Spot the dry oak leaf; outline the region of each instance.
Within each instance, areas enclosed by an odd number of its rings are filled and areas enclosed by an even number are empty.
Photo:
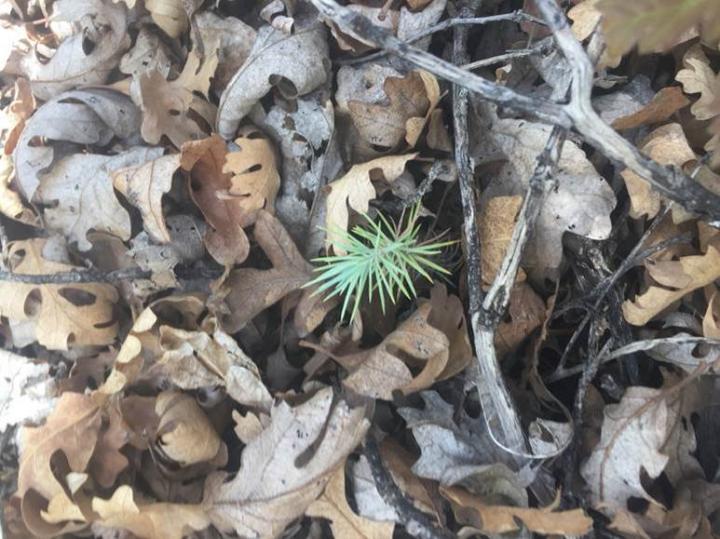
[[[168,458],[182,466],[187,466],[198,463],[212,460],[219,452],[223,444],[208,418],[199,406],[193,396],[175,391],[166,391],[159,394],[156,399],[155,410],[160,419],[157,434],[157,443],[159,448]]]
[[[348,230],[349,218],[349,206],[359,213],[367,213],[369,209],[369,201],[376,197],[376,191],[372,182],[383,180],[390,183],[396,180],[404,171],[407,162],[415,158],[417,153],[403,155],[383,157],[364,163],[353,166],[345,175],[329,184],[326,205],[326,226],[327,234],[326,245],[328,249],[332,246],[336,254],[346,253],[338,244],[340,237],[338,232]]]
[[[107,528],[117,528],[129,531],[136,536],[145,539],[181,539],[191,531],[200,531],[207,527],[210,523],[202,508],[198,505],[166,503],[137,504],[134,499],[133,489],[129,486],[123,485],[116,490],[110,499],[106,500],[96,497],[92,501],[92,509],[101,517],[95,522]]]
[[[241,466],[235,477],[228,481],[226,473],[217,473],[210,476],[206,483],[203,504],[213,524],[223,532],[235,531],[240,537],[273,538],[279,536],[288,524],[302,515],[323,490],[333,472],[344,463],[347,456],[354,450],[364,437],[369,425],[362,407],[351,408],[344,400],[340,400],[333,406],[334,396],[331,388],[324,388],[303,404],[293,407],[281,401],[273,407],[269,425],[246,445],[242,453]]]
[[[119,406],[111,401],[106,408],[107,422],[104,422],[98,436],[98,440],[89,465],[90,474],[97,483],[104,488],[112,487],[120,473],[129,465],[127,457],[119,450],[129,442],[129,429],[123,418]]]
[[[720,253],[716,245],[710,245],[706,253],[702,255],[683,256],[679,260],[647,261],[646,266],[648,274],[656,284],[651,285],[648,290],[636,297],[634,301],[626,300],[622,306],[623,313],[627,322],[636,326],[642,326],[651,320],[675,302],[694,290],[707,286],[720,277]]]
[[[256,128],[250,126],[246,126],[239,130],[238,137],[234,141],[238,149],[227,153],[222,172],[231,174],[230,185],[228,191],[218,193],[218,197],[234,200],[238,211],[245,216],[245,226],[254,222],[256,212],[262,208],[274,214],[274,202],[280,187],[280,180],[275,153],[272,143]]]
[[[499,359],[514,350],[534,331],[542,325],[546,318],[547,307],[542,299],[526,281],[514,285],[510,293],[510,301],[506,317],[498,325],[494,341]]]
[[[716,339],[720,339],[720,293],[716,290],[710,298],[708,302],[708,306],[704,316],[702,324],[703,330],[703,335],[708,338]]]
[[[486,286],[493,282],[504,259],[514,231],[517,217],[523,202],[522,195],[494,197],[488,200],[482,212],[479,216],[479,236],[481,247],[481,257],[482,279]],[[518,273],[517,280],[524,281],[526,276],[521,267]]]
[[[158,144],[164,134],[178,148],[185,142],[207,136],[203,122],[210,126],[215,123],[216,107],[195,93],[207,96],[211,78],[217,66],[217,49],[206,51],[203,60],[194,49],[189,54],[182,72],[178,78],[172,81],[167,81],[164,75],[156,69],[140,73],[135,76],[131,88],[131,95],[143,112],[141,131],[143,139],[152,144]]]
[[[169,48],[161,39],[159,34],[152,31],[149,26],[143,26],[140,30],[133,46],[122,58],[120,62],[119,69],[123,73],[133,76],[146,71],[157,70],[165,77],[169,74],[172,67],[172,53]]]
[[[708,120],[720,114],[716,101],[720,93],[720,76],[711,69],[709,60],[700,44],[696,44],[687,51],[683,57],[683,68],[676,75],[676,80],[682,84],[685,94],[700,94],[699,98],[691,107],[692,114],[699,120]]]
[[[388,147],[395,147],[403,140],[411,147],[415,146],[430,114],[436,106],[440,98],[440,91],[437,79],[432,75],[422,70],[409,72],[405,77],[387,77],[383,85],[388,103],[370,103],[354,100],[348,101],[348,107],[353,121],[361,136],[371,144]]]
[[[615,506],[625,507],[628,499],[632,497],[642,498],[654,503],[653,499],[646,491],[641,482],[641,474],[646,473],[652,480],[662,473],[669,461],[669,456],[661,452],[670,433],[670,425],[675,422],[676,412],[667,405],[661,390],[644,387],[629,387],[619,403],[606,406],[600,441],[581,468],[581,474],[587,483],[594,503],[606,502]]]
[[[433,308],[429,301],[421,305],[408,319],[404,321],[377,346],[371,349],[344,356],[331,355],[350,373],[343,381],[343,385],[359,394],[377,399],[392,400],[394,392],[400,391],[405,395],[427,388],[436,382],[447,366],[449,355],[450,343],[447,336],[428,322]],[[406,363],[423,368],[415,377]]]
[[[702,36],[709,42],[716,41],[720,36],[720,4],[714,0],[636,0],[629,2],[622,0],[602,0],[596,5],[603,15],[603,26],[609,51],[613,56],[626,54],[636,43],[641,54],[664,50],[677,43],[686,36],[689,31],[699,28]]]
[[[663,88],[655,94],[649,103],[637,111],[631,114],[619,117],[612,122],[612,127],[617,130],[632,129],[643,126],[660,123],[666,121],[679,110],[686,106],[691,102],[684,96],[681,87],[674,86]]]
[[[680,124],[672,123],[658,128],[651,132],[641,144],[640,149],[644,154],[664,165],[671,165],[680,168],[688,162],[695,160],[695,155],[688,142]],[[625,182],[631,201],[631,208],[629,215],[636,219],[647,215],[649,219],[655,217],[660,210],[662,198],[658,193],[654,191],[649,183],[631,170],[623,170],[621,174]],[[673,214],[674,220],[678,220],[680,214],[674,210]]]
[[[23,59],[23,71],[31,83],[34,95],[41,99],[47,100],[64,91],[77,87],[103,84],[118,64],[122,55],[131,43],[127,28],[127,11],[123,5],[119,5],[107,0],[60,0],[53,5],[52,21],[62,21],[72,24],[78,31],[65,38],[49,60],[43,61],[34,54],[30,54]]]
[[[199,0],[145,0],[145,7],[149,12],[154,23],[172,38],[178,38],[188,27],[190,18],[203,1]]]
[[[119,295],[114,287],[106,284],[38,285],[10,282],[2,282],[0,286],[0,314],[12,321],[31,321],[34,325],[35,336],[40,344],[51,350],[67,350],[69,345],[78,346],[100,346],[112,344],[119,330],[113,311]],[[43,255],[43,248],[47,240],[40,239],[13,242],[8,246],[12,272],[20,274],[48,274],[78,270],[73,266],[48,260]]]
[[[20,195],[12,186],[15,173],[13,165],[13,157],[6,155],[0,155],[0,212],[10,218],[26,224],[30,226],[39,226],[40,222],[38,217],[31,208],[25,205]]]
[[[240,268],[232,271],[219,292],[220,297],[224,296],[224,302],[228,312],[222,319],[223,330],[233,334],[243,327],[258,314],[292,292],[298,289],[310,279],[313,268],[301,255],[289,234],[278,220],[265,210],[259,210],[254,230],[255,239],[272,263],[273,268],[266,270],[251,268]]]
[[[69,241],[77,242],[78,248],[82,251],[88,250],[93,246],[87,238],[88,232],[92,230],[110,233],[126,241],[131,237],[131,217],[117,199],[113,190],[112,173],[122,168],[138,165],[156,157],[161,154],[162,149],[143,147],[134,147],[120,154],[113,156],[93,154],[75,154],[64,158],[52,167],[48,173],[42,176],[40,185],[34,196],[34,201],[47,206],[44,211],[47,228],[63,233]]]
[[[261,26],[249,57],[226,87],[220,99],[217,117],[217,132],[226,139],[234,137],[240,121],[249,113],[252,107],[275,86],[289,100],[310,92],[326,81],[328,68],[328,48],[323,25],[316,23],[306,28],[298,29],[291,36],[269,26]]]
[[[26,120],[30,117],[35,110],[36,104],[29,82],[23,78],[17,78],[15,82],[15,88],[13,100],[9,105],[0,112],[0,132],[5,131],[3,150],[4,155],[10,155],[14,150],[20,135],[25,125]]]
[[[223,170],[228,152],[224,140],[214,133],[212,136],[201,140],[186,142],[181,149],[181,167],[190,173],[188,180],[191,197],[202,213],[210,227],[205,234],[204,241],[210,255],[218,262],[228,267],[246,260],[250,246],[243,227],[250,223],[250,218],[239,208],[240,199],[219,196],[231,188],[231,175]]]
[[[587,515],[583,509],[557,510],[560,500],[559,495],[551,505],[541,508],[536,508],[490,505],[480,496],[472,494],[462,488],[441,486],[440,491],[451,503],[456,517],[460,523],[468,524],[485,534],[500,534],[520,531],[523,525],[531,532],[545,535],[580,536],[589,533],[593,527],[593,520]]]
[[[128,199],[131,204],[139,209],[143,222],[144,228],[148,233],[151,239],[159,243],[169,243],[171,238],[166,225],[162,209],[162,196],[171,189],[174,172],[180,167],[180,154],[173,154],[159,157],[140,164],[115,171],[113,175],[113,186]]]
[[[309,506],[306,512],[307,516],[322,518],[329,520],[333,536],[338,538],[359,539],[389,539],[393,538],[394,523],[376,521],[360,516],[354,512],[347,502],[345,488],[345,466],[340,465],[335,471],[328,482],[322,495]]]
[[[59,451],[63,453],[66,459],[69,472],[84,473],[87,469],[94,451],[102,421],[102,414],[95,401],[90,396],[74,393],[64,393],[59,399],[55,408],[43,426],[31,428],[22,428],[21,435],[17,494],[22,500],[23,519],[30,530],[39,535],[51,535],[63,529],[61,524],[52,524],[40,513],[45,511],[45,502],[53,502],[57,505],[63,505],[65,514],[74,514],[75,520],[85,521],[82,511],[66,494],[66,486],[60,483],[53,472],[51,461],[54,454]]]

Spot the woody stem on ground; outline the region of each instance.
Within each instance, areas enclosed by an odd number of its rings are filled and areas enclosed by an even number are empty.
[[[679,170],[664,166],[642,155],[640,151],[605,123],[593,109],[590,100],[594,71],[585,51],[571,32],[564,13],[554,0],[538,0],[537,5],[573,72],[571,99],[568,104],[558,104],[542,99],[527,96],[468,72],[460,67],[410,45],[386,30],[375,26],[369,19],[330,0],[310,0],[320,13],[343,31],[365,42],[370,42],[440,77],[466,89],[491,102],[539,121],[567,129],[573,128],[591,145],[604,155],[635,172],[647,181],[660,193],[690,211],[720,222],[720,196],[706,189]]]

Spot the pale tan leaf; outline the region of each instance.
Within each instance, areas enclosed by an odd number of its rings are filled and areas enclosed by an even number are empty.
[[[95,496],[92,501],[92,509],[100,516],[98,523],[106,527],[127,530],[136,536],[146,539],[182,539],[188,532],[204,530],[210,523],[202,509],[199,505],[163,503],[136,504],[131,486],[124,485],[116,490],[110,499],[106,500]]]
[[[114,304],[118,298],[117,291],[113,286],[105,284],[36,285],[3,281],[0,285],[0,313],[12,321],[31,321],[38,342],[49,349],[67,350],[69,345],[78,346],[99,346],[111,344],[117,335],[118,326],[113,313]],[[72,271],[75,267],[45,259],[42,252],[47,240],[34,239],[14,242],[9,247],[9,255],[17,259],[11,266],[12,271],[21,274],[43,274]]]
[[[391,539],[393,535],[394,523],[374,521],[357,515],[351,508],[346,500],[345,487],[345,471],[344,466],[339,466],[331,476],[321,496],[310,505],[306,511],[306,515],[326,519],[330,521],[333,536],[338,538],[359,539]]]
[[[720,76],[710,67],[710,63],[703,49],[701,44],[696,44],[687,51],[683,57],[683,68],[676,75],[676,80],[682,84],[686,94],[700,94],[698,99],[691,107],[691,111],[698,120],[708,120],[720,114],[720,108],[716,102],[720,95]]]
[[[10,155],[14,150],[18,140],[27,120],[32,114],[36,107],[36,102],[32,94],[29,82],[23,78],[18,78],[15,82],[15,88],[13,100],[9,105],[0,112],[0,131],[6,131],[3,148],[4,155]]]
[[[111,404],[104,410],[109,419],[104,423],[98,436],[98,441],[89,464],[89,472],[93,479],[104,488],[110,488],[115,482],[119,474],[128,466],[129,462],[127,458],[120,450],[129,440],[128,428],[122,417],[119,407],[115,404]]]
[[[279,536],[288,524],[303,514],[311,503],[321,494],[331,475],[362,440],[369,425],[363,408],[352,408],[342,399],[333,407],[333,389],[325,388],[303,404],[293,407],[280,400],[272,409],[270,424],[244,447],[241,466],[236,476],[228,481],[225,473],[214,474],[207,479],[203,503],[213,524],[224,532],[234,531],[240,536],[270,538]]]
[[[141,164],[116,170],[113,175],[113,186],[126,197],[130,203],[139,209],[145,229],[153,240],[160,243],[170,243],[171,238],[166,226],[162,208],[162,196],[170,190],[174,173],[180,165],[180,154],[173,154],[159,157]]]
[[[158,445],[165,455],[182,466],[187,466],[198,463],[212,460],[218,453],[223,444],[208,418],[191,395],[172,391],[167,391],[159,394],[156,400],[155,411],[161,420],[158,426]]]
[[[479,232],[482,274],[483,281],[487,286],[493,282],[503,261],[515,227],[516,218],[523,202],[523,196],[504,196],[494,197],[488,200],[479,217]],[[520,268],[517,279],[521,281],[525,279],[525,272]]]
[[[359,165],[355,165],[342,177],[332,182],[328,187],[326,219],[327,238],[326,242],[328,249],[332,246],[336,254],[345,254],[343,250],[338,243],[339,238],[338,231],[347,230],[349,221],[349,206],[359,213],[367,213],[369,209],[369,201],[375,199],[376,193],[372,180],[383,180],[392,184],[403,172],[408,161],[414,159],[418,154],[407,154],[403,155],[382,157]]]
[[[647,291],[635,297],[633,301],[628,300],[623,303],[622,308],[625,319],[631,324],[637,326],[644,325],[672,304],[694,290],[701,288],[720,278],[720,253],[715,245],[710,245],[704,255],[683,256],[678,260],[667,260],[655,262],[649,261],[646,265],[648,273],[657,284],[649,287]]]

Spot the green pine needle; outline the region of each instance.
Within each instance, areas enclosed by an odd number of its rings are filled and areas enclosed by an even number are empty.
[[[443,249],[456,242],[418,242],[420,229],[418,222],[420,205],[416,204],[405,219],[401,218],[399,223],[392,222],[379,213],[380,224],[366,215],[367,227],[355,226],[352,231],[334,230],[337,238],[336,243],[348,254],[320,257],[312,260],[322,265],[314,270],[319,274],[304,286],[318,285],[314,294],[326,293],[325,300],[338,296],[343,298],[341,318],[345,318],[351,303],[350,320],[357,314],[364,292],[370,302],[378,297],[383,314],[388,302],[395,303],[401,294],[411,300],[417,295],[412,278],[413,271],[432,283],[431,273],[449,274],[450,272],[432,261],[433,257],[441,253]]]

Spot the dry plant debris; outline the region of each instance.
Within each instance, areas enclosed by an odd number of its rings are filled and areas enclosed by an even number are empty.
[[[720,3],[716,0],[247,0],[0,0],[0,537],[196,538],[599,537],[686,539],[720,537],[720,278]]]

